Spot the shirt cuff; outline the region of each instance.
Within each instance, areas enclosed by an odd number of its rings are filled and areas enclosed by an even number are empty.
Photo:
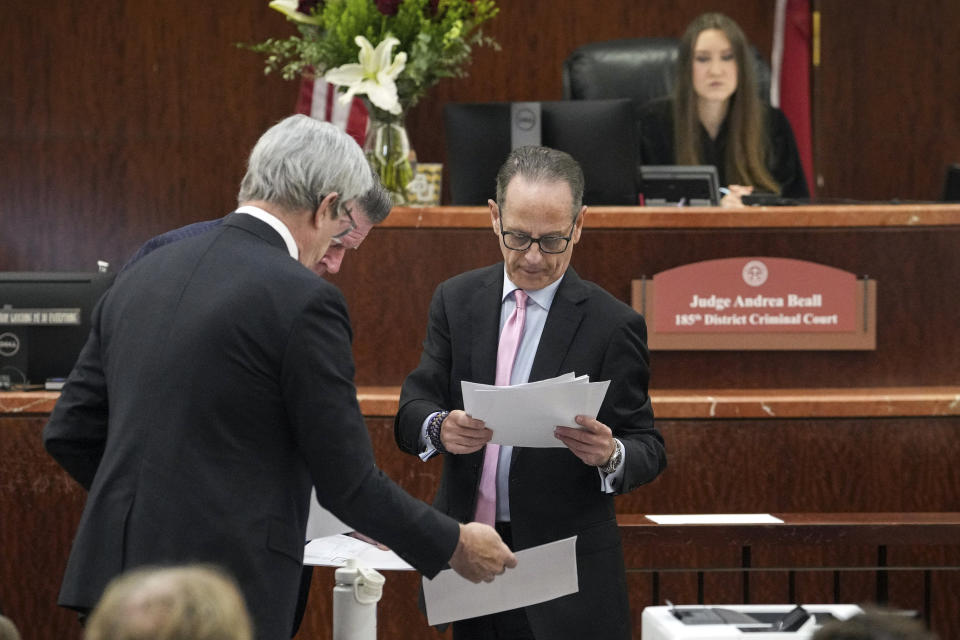
[[[422,461],[426,461],[433,457],[439,453],[433,446],[427,434],[427,429],[431,420],[441,412],[433,412],[427,416],[423,423],[422,423],[420,435],[420,447],[421,451],[418,455]]]
[[[617,493],[622,485],[622,479],[624,474],[625,464],[627,453],[626,449],[618,439],[616,439],[622,451],[622,456],[619,464],[615,470],[610,474],[606,474],[598,468],[598,472],[601,480],[601,488],[604,493],[612,494]]]

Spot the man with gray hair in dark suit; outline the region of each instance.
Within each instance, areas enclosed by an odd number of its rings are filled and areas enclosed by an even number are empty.
[[[210,563],[222,566],[237,580],[249,606],[258,640],[286,640],[289,636],[300,581],[310,490],[314,486],[321,504],[351,526],[383,542],[430,578],[447,564],[472,581],[489,581],[517,561],[490,526],[459,523],[409,496],[376,467],[369,436],[356,401],[349,320],[342,293],[315,273],[333,238],[344,237],[357,227],[350,203],[371,188],[372,179],[362,152],[353,140],[331,125],[303,116],[291,116],[268,130],[254,146],[238,196],[240,207],[215,229],[155,250],[120,274],[95,311],[92,332],[44,430],[45,448],[89,493],[60,591],[59,604],[82,611],[92,609],[110,579],[131,568],[149,564]]]

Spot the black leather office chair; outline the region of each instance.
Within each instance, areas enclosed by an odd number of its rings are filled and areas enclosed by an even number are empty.
[[[960,163],[954,163],[947,166],[942,197],[942,201],[947,202],[960,202]]]
[[[640,106],[653,99],[669,95],[673,89],[679,42],[677,38],[632,38],[590,43],[579,47],[568,56],[563,65],[563,99],[602,99],[631,98]],[[764,102],[769,102],[770,67],[753,47],[756,65],[758,88]]]

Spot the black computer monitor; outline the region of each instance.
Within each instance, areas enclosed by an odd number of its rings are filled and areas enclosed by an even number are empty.
[[[112,283],[115,274],[94,272],[0,272],[0,382],[13,385],[22,384],[43,384],[49,379],[67,377],[90,333],[92,310],[99,299]]]
[[[540,144],[567,152],[581,164],[585,178],[584,203],[594,205],[637,205],[639,192],[636,173],[638,151],[631,101],[625,100],[585,100],[540,102]],[[455,205],[482,205],[495,197],[496,174],[512,148],[510,101],[484,103],[449,103],[444,109],[451,202]]]
[[[720,200],[718,175],[716,167],[709,165],[641,165],[640,170],[642,183],[641,188],[645,205],[650,206],[717,206]]]

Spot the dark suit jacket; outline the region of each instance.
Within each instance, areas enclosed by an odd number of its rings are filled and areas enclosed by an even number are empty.
[[[163,233],[150,239],[140,247],[121,269],[125,270],[153,251],[161,247],[174,242],[195,236],[216,228],[226,220],[226,216],[224,218],[202,221],[189,224]]]
[[[612,496],[602,492],[598,470],[583,463],[566,448],[513,448],[510,476],[510,505],[514,548],[518,550],[574,535],[579,536],[577,541],[579,593],[527,608],[527,614],[536,637],[553,640],[591,638],[630,638],[630,622],[621,545]],[[612,382],[598,416],[624,444],[626,460],[622,489],[623,493],[653,480],[667,464],[662,438],[655,428],[647,390],[649,375],[645,322],[639,314],[594,284],[583,280],[569,267],[558,289],[546,321],[530,375],[531,382],[570,372]],[[460,380],[494,383],[503,275],[502,263],[456,276],[438,286],[431,303],[427,335],[420,364],[404,381],[395,428],[396,443],[405,451],[417,454],[422,423],[431,412],[463,408]],[[462,522],[472,520],[483,457],[483,450],[467,455],[444,455],[441,482],[434,505]]]
[[[250,215],[234,214],[216,230],[157,249],[120,275],[95,312],[94,329],[43,433],[47,449],[89,492],[60,593],[59,604],[77,609],[93,608],[109,579],[134,566],[200,561],[221,564],[236,577],[247,599],[259,639],[284,640],[289,637],[299,585],[311,483],[316,486],[321,503],[346,522],[389,545],[420,570],[432,576],[443,567],[458,543],[458,524],[404,493],[376,467],[369,436],[356,401],[348,315],[341,293],[290,257],[278,233]]]

